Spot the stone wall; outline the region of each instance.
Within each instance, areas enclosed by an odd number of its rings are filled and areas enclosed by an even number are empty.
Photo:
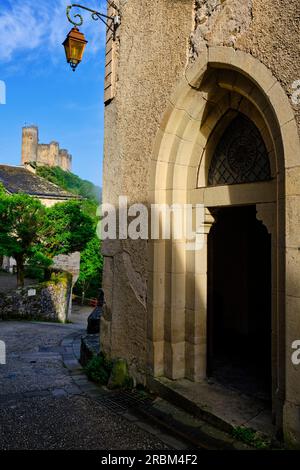
[[[194,31],[191,35],[191,40],[190,59],[193,60],[200,55],[207,46],[218,45],[231,46],[235,46],[239,37],[240,37],[250,28],[252,17],[252,0],[195,0],[195,27]]]
[[[187,60],[190,34],[193,27],[193,0],[132,0],[128,1],[122,0],[119,3],[121,10],[121,22],[115,47],[114,66],[114,98],[106,108],[105,117],[105,126],[103,196],[104,202],[117,204],[119,195],[127,195],[129,204],[148,201],[149,178],[151,166],[151,155],[155,136],[157,131],[171,91],[183,74]],[[104,287],[106,299],[105,313],[102,318],[102,339],[105,350],[117,357],[126,357],[132,374],[140,381],[144,380],[147,363],[146,313],[147,271],[148,267],[147,242],[136,242],[125,241],[113,243],[103,243],[104,265]]]
[[[80,256],[81,258],[80,252],[75,252],[67,255],[63,254],[58,255],[53,258],[53,265],[54,269],[59,270],[65,271],[72,274],[72,286],[74,286],[77,281],[79,277],[80,271]]]
[[[51,279],[40,284],[29,286],[5,293],[0,293],[0,319],[5,320],[17,319],[22,320],[39,320],[61,322],[66,322],[69,317],[69,306],[71,301],[72,281],[72,275],[68,273],[56,272],[52,272]]]
[[[289,97],[293,92],[292,85],[294,81],[300,79],[300,67],[298,41],[300,22],[298,0],[195,0],[194,9],[194,26],[190,38],[189,61],[192,61],[201,54],[202,47],[213,46],[231,46],[236,50],[240,50],[249,53],[261,61],[268,68],[281,84]],[[300,106],[294,106],[291,101],[299,127],[300,125]]]
[[[68,255],[61,254],[54,257],[53,260],[53,267],[58,270],[62,270],[66,272],[71,273],[72,277],[72,289],[71,296],[73,291],[73,288],[79,277],[80,273],[80,262],[81,256],[80,252],[75,252]],[[70,299],[69,306],[69,316],[71,316],[72,310],[72,302]]]
[[[300,336],[299,310],[300,306],[300,265],[299,194],[300,158],[299,154],[300,104],[292,101],[293,85],[300,77],[299,44],[299,0],[137,0],[119,0],[121,24],[118,30],[114,59],[114,97],[105,108],[105,126],[103,202],[117,204],[119,195],[127,195],[129,203],[147,203],[160,198],[168,203],[182,196],[189,173],[182,163],[192,153],[195,168],[200,166],[202,146],[198,151],[191,136],[199,132],[204,121],[209,122],[201,135],[205,145],[215,123],[219,103],[214,94],[216,85],[224,95],[230,90],[232,101],[225,102],[241,106],[241,98],[234,103],[235,92],[247,97],[248,112],[254,112],[252,104],[258,109],[272,135],[272,144],[283,154],[282,163],[276,167],[278,199],[277,208],[278,223],[276,227],[278,240],[278,293],[278,328],[281,340],[278,349],[273,345],[273,360],[276,364],[278,377],[274,376],[273,414],[277,414],[277,423],[281,423],[282,404],[285,400],[284,423],[286,441],[300,446],[300,402],[299,369],[290,362],[290,344]],[[115,241],[103,243],[104,265],[103,285],[107,302],[101,322],[101,338],[104,351],[112,356],[127,358],[132,374],[142,382],[147,373],[154,373],[149,366],[149,357],[154,353],[154,340],[147,338],[147,330],[155,330],[160,349],[159,354],[166,360],[168,354],[182,359],[183,355],[176,354],[171,330],[168,350],[163,345],[163,330],[182,319],[172,303],[164,304],[155,318],[149,313],[152,307],[164,302],[164,292],[174,291],[185,309],[185,278],[182,270],[174,282],[172,275],[176,269],[186,269],[179,262],[177,267],[171,254],[162,250],[156,261],[159,266],[166,264],[167,268],[161,277],[152,275],[149,269],[151,254],[148,242]],[[201,60],[208,69],[206,76],[207,82],[200,91],[201,80],[193,80],[193,69]],[[206,274],[206,261],[201,264],[198,259],[197,267],[199,275]],[[172,378],[182,377],[182,370],[172,370]],[[185,97],[185,86],[177,93],[179,83],[191,87]],[[149,298],[153,289],[158,293],[157,298]],[[280,135],[284,141],[284,150],[280,150]],[[206,345],[194,343],[206,353]],[[195,177],[190,187],[197,188],[197,182]],[[194,295],[187,290],[187,301]],[[202,117],[201,106],[207,110]],[[260,83],[260,87],[254,87],[253,83]],[[281,131],[275,132],[277,125]],[[206,305],[202,312],[206,315]]]
[[[103,201],[116,204],[120,195],[128,195],[129,203],[149,201],[149,178],[151,167],[151,157],[156,135],[162,122],[162,116],[169,102],[169,98],[180,79],[184,77],[188,63],[201,55],[201,50],[209,45],[231,46],[254,56],[269,68],[290,96],[293,82],[300,77],[298,42],[299,20],[297,13],[298,0],[195,0],[150,0],[142,2],[135,0],[128,1],[120,0],[121,25],[118,29],[116,51],[115,97],[105,109],[105,148],[103,194]],[[144,303],[145,294],[144,289],[147,282],[147,243],[136,243],[133,250],[129,242],[105,243],[102,248],[105,256],[104,281],[108,301],[107,310],[108,319],[112,308],[122,331],[128,319],[129,324],[134,323],[138,332],[134,339],[140,362],[144,362],[143,353],[145,341],[143,334],[146,317]],[[115,348],[120,354],[127,349],[129,342],[119,338]],[[299,123],[300,107],[292,106]],[[109,338],[107,347],[113,347]]]

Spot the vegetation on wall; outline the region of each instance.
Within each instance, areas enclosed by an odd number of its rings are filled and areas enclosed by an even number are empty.
[[[101,385],[106,385],[110,389],[132,389],[134,385],[133,380],[129,374],[128,367],[126,361],[122,359],[109,360],[103,352],[101,352],[96,356],[92,357],[87,364],[84,369],[89,379]]]

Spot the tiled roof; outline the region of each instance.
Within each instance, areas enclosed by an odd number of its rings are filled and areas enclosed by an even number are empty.
[[[21,166],[12,166],[0,164],[0,181],[9,193],[23,193],[38,197],[44,197],[64,199],[81,199],[80,196],[77,196],[67,191],[39,176],[38,176],[25,168]]]

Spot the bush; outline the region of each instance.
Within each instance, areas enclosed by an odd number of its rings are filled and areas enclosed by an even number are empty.
[[[102,352],[99,355],[92,358],[85,367],[85,371],[89,379],[99,384],[103,385],[107,385],[109,380],[113,365],[112,361],[108,360]]]

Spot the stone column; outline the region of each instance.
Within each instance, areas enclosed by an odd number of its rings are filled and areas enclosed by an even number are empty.
[[[300,357],[300,353],[292,355],[297,351],[293,347],[293,343],[300,340],[300,236],[299,222],[300,218],[300,199],[298,186],[300,171],[299,167],[290,170],[287,178],[286,187],[287,195],[285,204],[286,206],[286,273],[285,278],[286,282],[285,323],[285,351],[286,373],[285,379],[286,387],[283,421],[284,434],[286,444],[291,448],[300,449],[300,364],[297,363],[297,356]]]
[[[271,354],[272,358],[272,413],[273,421],[279,431],[282,427],[282,410],[283,406],[285,389],[284,372],[285,367],[284,360],[284,356],[282,353],[282,346],[284,343],[284,330],[283,326],[284,310],[281,299],[284,298],[284,285],[280,265],[281,262],[278,255],[281,251],[278,245],[278,217],[276,209],[276,203],[263,203],[256,205],[257,213],[257,220],[261,221],[266,228],[271,237],[271,260],[272,304],[272,350]]]
[[[208,236],[211,228],[215,220],[210,211],[206,208],[205,213],[204,222],[197,230],[197,238],[203,247],[193,253],[193,260],[188,267],[187,282],[194,284],[187,286],[187,291],[193,294],[193,308],[188,308],[186,312],[186,377],[194,381],[200,381],[206,377],[207,369],[207,313],[208,291],[207,287],[208,281],[207,275],[208,271]],[[190,299],[188,305],[192,306]]]
[[[168,243],[171,258],[170,273],[166,273],[166,289],[165,318],[164,324],[165,334],[164,336],[165,340],[164,356],[165,354],[165,375],[173,380],[185,377],[185,315],[186,293],[186,270],[185,266],[186,252],[185,241],[173,241]]]
[[[156,240],[149,243],[150,253],[149,259],[150,263],[149,269],[147,317],[147,348],[148,352],[147,363],[147,369],[149,374],[155,377],[164,376],[164,333],[165,311],[166,299],[169,292],[169,287],[170,273],[167,273],[168,269],[166,265],[166,254],[168,250],[168,245],[169,241],[165,240]]]

